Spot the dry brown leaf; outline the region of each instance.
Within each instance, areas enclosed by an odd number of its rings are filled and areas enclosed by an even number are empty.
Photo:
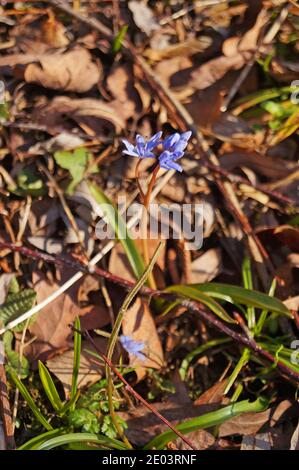
[[[211,448],[215,443],[215,437],[210,433],[208,431],[199,429],[199,430],[188,433],[188,439],[192,444],[196,450],[205,450]],[[174,444],[178,450],[189,450],[190,452],[190,448],[182,439],[178,438],[177,440],[173,441]]]
[[[143,406],[139,406],[130,412],[122,412],[118,413],[126,422],[128,428],[125,433],[131,442],[138,446],[142,446],[149,442],[153,438],[159,434],[169,429],[166,425],[159,420],[153,413]],[[188,419],[200,416],[208,412],[217,409],[217,405],[204,405],[195,407],[191,403],[177,404],[170,399],[165,402],[155,402],[154,407],[167,419],[174,425],[178,424]],[[204,433],[199,433],[196,437],[197,443],[201,442],[204,445],[212,445],[214,441],[211,435],[205,431]]]
[[[101,71],[97,64],[93,63],[91,54],[85,49],[81,47],[77,47],[69,52],[44,55],[39,58],[39,64],[34,63],[27,66],[25,72],[24,76],[27,83],[35,83],[44,87],[56,90],[71,91],[80,93],[84,93],[88,91],[99,82],[101,75]]]
[[[132,12],[135,24],[144,32],[149,36],[153,31],[159,28],[159,25],[156,20],[152,11],[146,4],[143,0],[141,1],[131,0],[128,2],[128,6],[131,11]]]
[[[234,152],[226,153],[220,157],[220,163],[223,168],[229,171],[233,171],[235,168],[244,166],[249,168],[261,175],[270,179],[274,179],[286,176],[295,168],[296,164],[292,162],[281,159],[268,156],[264,156],[256,152],[237,149]]]
[[[249,51],[254,52],[257,47],[261,31],[269,19],[269,15],[266,9],[262,9],[258,15],[255,22],[254,26],[250,29],[241,37],[231,37],[224,41],[222,49],[224,55],[228,57],[236,55],[240,52],[244,52]]]
[[[117,65],[112,71],[109,75],[107,79],[107,85],[110,92],[119,104],[124,110],[126,114],[126,118],[129,118],[135,115],[136,113],[141,111],[141,103],[139,95],[134,86],[134,79],[132,67],[127,64],[123,65]]]
[[[196,406],[214,403],[221,403],[222,401],[224,392],[227,385],[228,380],[224,378],[224,380],[218,382],[211,387],[200,395],[195,401],[194,404]]]
[[[82,348],[80,358],[80,365],[78,377],[78,387],[82,388],[88,385],[91,385],[99,380],[103,376],[104,366],[100,364],[100,360],[88,353],[87,350],[91,351],[98,354],[98,352],[95,348],[94,345],[87,340],[83,340],[82,343]],[[64,388],[67,398],[71,389],[73,370],[73,359],[74,351],[73,346],[69,350],[48,360],[46,364],[49,369],[61,382]],[[107,340],[102,338],[94,338],[94,341],[97,347],[102,353],[106,353]]]
[[[0,67],[14,67],[17,65],[25,65],[33,62],[37,60],[41,56],[34,54],[21,54],[18,53],[14,54],[10,54],[0,57]]]
[[[256,231],[261,238],[273,244],[280,245],[282,244],[286,246],[293,252],[291,258],[289,259],[289,263],[291,267],[296,267],[296,264],[294,255],[299,252],[299,229],[290,225],[285,224],[277,227],[265,228],[257,228]]]
[[[222,269],[222,261],[221,250],[218,248],[212,248],[206,252],[198,258],[192,262],[191,267],[191,283],[202,283],[209,282],[221,273]]]
[[[219,437],[223,437],[235,434],[246,435],[256,434],[269,420],[271,415],[271,408],[259,413],[244,413],[240,415],[228,420],[220,425],[219,430]]]
[[[225,74],[231,70],[238,70],[245,64],[247,56],[244,54],[239,53],[232,56],[223,56],[212,59],[199,67],[191,73],[191,80],[187,85],[195,89],[201,90],[211,86],[217,81],[222,78]]]
[[[119,132],[125,127],[126,123],[125,118],[122,114],[123,109],[119,103],[113,102],[107,103],[103,101],[91,98],[73,99],[66,96],[57,96],[49,103],[47,105],[38,107],[34,112],[37,122],[47,125],[50,127],[61,126],[65,125],[66,118],[67,118],[76,122],[80,125],[87,125],[93,130],[94,134],[103,134],[103,122],[115,126],[117,132]]]
[[[185,40],[185,41],[170,45],[161,49],[148,49],[143,53],[147,57],[152,61],[159,61],[173,57],[187,57],[204,51],[213,44],[213,39],[209,36],[202,36],[198,38],[192,38]]]
[[[117,275],[126,279],[134,281],[136,280],[134,276],[133,272],[123,248],[119,243],[113,249],[109,261],[109,271],[113,274]],[[154,269],[154,275],[158,286],[164,287],[163,276],[163,272],[165,268],[165,248],[162,248]],[[149,239],[148,238],[149,256],[152,257],[154,253],[160,242],[159,240]],[[139,239],[135,239],[135,243],[139,252],[142,252],[142,241]]]
[[[190,69],[192,65],[191,59],[187,57],[173,57],[173,58],[161,61],[156,65],[155,70],[157,74],[161,80],[165,85],[174,87],[183,86],[187,87],[190,76]],[[185,79],[187,75],[187,80]]]
[[[2,273],[0,277],[0,305],[4,303],[7,295],[8,293],[9,285],[12,279],[15,277],[16,273]]]
[[[299,450],[299,421],[298,424],[292,436],[290,446],[290,450]]]
[[[293,310],[298,311],[299,309],[299,294],[298,296],[292,297],[283,301],[283,302],[289,310]]]
[[[42,27],[42,39],[50,46],[54,48],[58,48],[65,47],[69,44],[69,40],[66,34],[67,31],[65,26],[53,16],[51,16],[43,22]]]
[[[109,322],[109,316],[107,310],[103,305],[99,304],[97,306],[91,305],[81,308],[77,300],[77,295],[80,284],[78,282],[43,309],[38,315],[34,323],[29,329],[30,333],[37,338],[26,350],[26,354],[30,359],[35,360],[41,356],[46,357],[54,352],[68,347],[70,337],[72,336],[70,326],[74,321],[77,316],[81,316],[82,329],[100,328]],[[37,303],[41,302],[55,291],[75,273],[72,270],[64,269],[59,283],[55,283],[51,284],[41,272],[33,272],[33,282],[37,295]]]
[[[259,433],[255,435],[247,435],[243,436],[243,437],[241,445],[241,451],[256,450],[271,450],[271,448],[273,444],[271,433],[267,432],[268,433]]]
[[[144,299],[137,298],[134,303],[125,313],[122,324],[122,330],[124,335],[129,337],[138,342],[143,342],[145,346],[142,352],[144,353],[145,359],[143,360],[133,355],[130,355],[130,366],[135,367],[140,371],[136,371],[139,379],[140,380],[146,368],[160,369],[163,364],[164,359],[162,346],[159,338],[155,324],[147,303]]]

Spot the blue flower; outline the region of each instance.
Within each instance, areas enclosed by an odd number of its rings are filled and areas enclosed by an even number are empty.
[[[122,140],[122,141],[126,147],[126,151],[125,149],[122,153],[132,156],[140,158],[155,158],[156,156],[152,151],[156,146],[160,144],[161,140],[162,133],[161,131],[152,136],[147,142],[139,133],[136,137],[136,144],[135,146],[125,139]]]
[[[181,134],[175,133],[166,138],[163,143],[163,151],[159,157],[159,163],[161,167],[171,171],[172,169],[177,171],[182,172],[182,167],[175,162],[184,155],[184,151],[192,134],[191,130]]]
[[[145,347],[144,343],[133,340],[131,337],[123,335],[119,336],[119,340],[121,343],[123,347],[128,353],[133,355],[142,360],[145,360],[145,356],[139,351],[142,351]]]

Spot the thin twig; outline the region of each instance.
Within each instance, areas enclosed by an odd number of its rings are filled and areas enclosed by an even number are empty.
[[[0,412],[2,420],[4,426],[4,430],[7,450],[10,450],[15,448],[14,434],[13,429],[13,424],[11,414],[7,385],[5,370],[4,364],[0,364]]]

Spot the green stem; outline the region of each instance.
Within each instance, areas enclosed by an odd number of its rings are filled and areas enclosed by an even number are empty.
[[[140,279],[128,294],[125,299],[119,311],[112,330],[111,335],[108,342],[107,354],[107,360],[112,361],[113,352],[116,344],[124,315],[132,301],[138,293],[140,289],[145,283],[148,277],[151,272],[158,257],[163,244],[163,242],[160,242],[153,256],[153,257]],[[107,364],[105,370],[108,384],[107,386],[108,402],[110,414],[111,418],[116,429],[121,438],[128,448],[132,448],[130,443],[124,434],[124,433],[118,422],[113,403],[113,389],[114,389],[112,376],[111,371]]]
[[[227,394],[237,378],[241,370],[247,363],[249,361],[251,352],[249,348],[244,348],[243,352],[238,362],[229,379],[228,383],[224,392],[224,396],[225,395]]]

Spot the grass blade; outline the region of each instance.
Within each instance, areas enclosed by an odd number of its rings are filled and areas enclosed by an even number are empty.
[[[55,437],[61,434],[62,430],[60,429],[55,429],[36,436],[20,446],[17,450],[36,450],[37,447],[46,441],[50,438]]]
[[[48,431],[53,430],[53,428],[49,422],[47,420],[42,414],[39,409],[36,405],[34,401],[29,392],[23,383],[18,377],[16,373],[11,369],[9,369],[8,372],[11,378],[19,390],[21,394],[28,404],[33,413],[37,419]]]
[[[126,446],[121,442],[115,439],[90,433],[71,433],[67,434],[64,434],[60,436],[53,437],[43,442],[34,448],[37,450],[50,450],[54,448],[77,442],[81,443],[88,442],[98,444],[104,447],[109,449],[126,450]]]
[[[105,220],[107,220],[115,233],[116,238],[118,238],[124,249],[134,274],[136,278],[140,278],[145,270],[144,262],[136,246],[134,241],[130,236],[123,218],[109,199],[101,190],[100,188],[93,183],[89,182],[88,185],[92,196],[99,205],[105,212]]]
[[[39,375],[45,392],[55,411],[59,412],[63,408],[63,404],[59,396],[58,392],[51,376],[48,370],[44,364],[40,361],[38,361]]]
[[[71,400],[73,400],[77,393],[77,386],[79,370],[80,366],[81,348],[82,337],[79,331],[81,331],[81,326],[79,317],[77,317],[75,321],[74,344],[74,352],[72,381],[71,390]],[[74,402],[71,408],[74,408],[75,402]]]
[[[210,296],[204,293],[193,287],[193,285],[175,285],[169,287],[165,289],[165,292],[173,292],[183,296],[183,297],[198,301],[205,305],[219,317],[223,320],[229,323],[236,323],[236,321],[230,317],[223,307]]]
[[[291,313],[283,303],[279,300],[266,294],[254,290],[250,290],[242,287],[220,283],[207,283],[203,284],[191,284],[190,287],[204,293],[209,296],[227,301],[233,304],[239,303],[245,305],[268,310],[288,317],[293,318]]]

